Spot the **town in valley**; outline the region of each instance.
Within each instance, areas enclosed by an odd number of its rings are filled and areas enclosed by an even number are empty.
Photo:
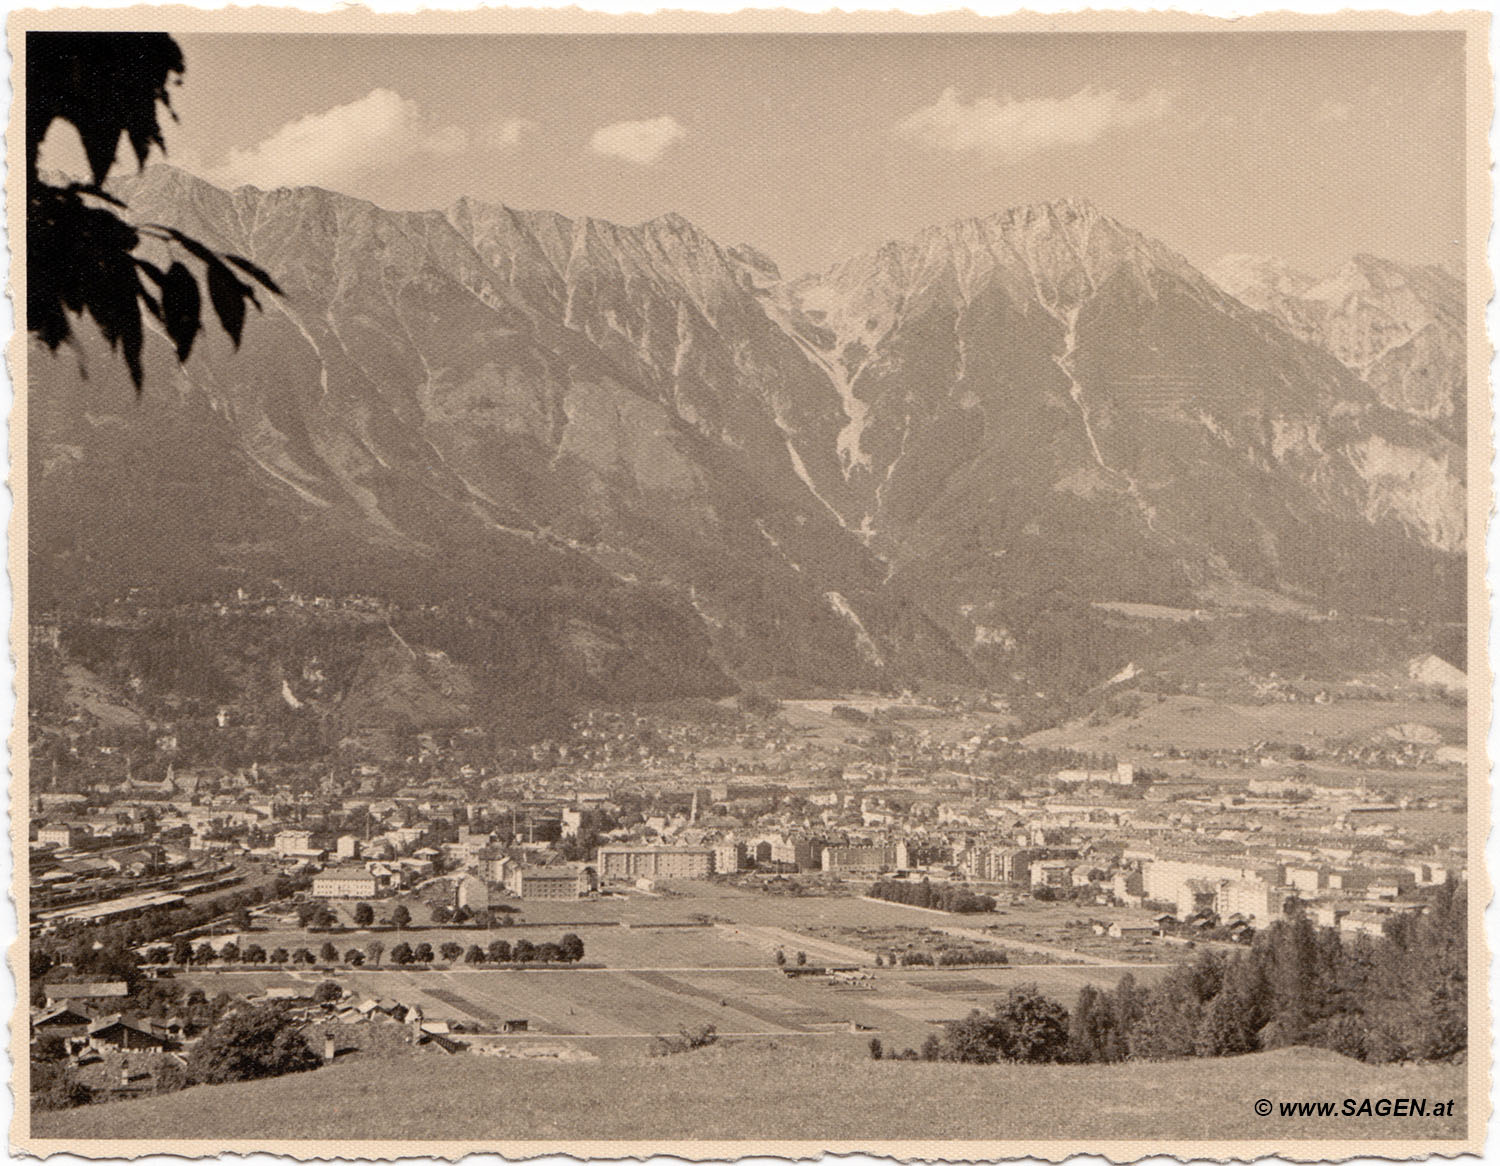
[[[480,722],[425,729],[343,721],[334,755],[298,759],[300,736],[334,686],[330,659],[300,657],[257,707],[153,692],[153,664],[101,678],[83,665],[89,635],[156,623],[149,596],[135,594],[66,629],[42,619],[32,649],[77,711],[59,723],[33,722],[29,873],[33,1035],[66,1055],[69,1075],[102,1098],[139,1097],[179,1078],[193,1050],[236,1006],[278,1002],[311,1027],[327,1060],[415,1051],[568,1062],[638,1056],[688,1037],[827,1047],[864,1057],[872,1038],[896,1055],[1024,983],[1070,1003],[1083,986],[1148,985],[1208,954],[1244,953],[1271,924],[1296,914],[1344,943],[1381,938],[1465,881],[1464,674],[1435,656],[1413,658],[1402,672],[1317,682],[1274,676],[1155,684],[1128,668],[1095,693],[1095,712],[1026,733],[1009,700],[994,693],[931,690],[776,698],[764,693],[578,709],[545,739],[507,746]],[[452,662],[402,641],[399,614],[374,598],[238,589],[191,607],[192,620],[285,629],[309,618],[376,628],[409,657],[386,684],[443,683]]]

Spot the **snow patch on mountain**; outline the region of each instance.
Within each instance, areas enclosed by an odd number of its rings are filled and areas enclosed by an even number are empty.
[[[832,590],[825,592],[825,597],[831,608],[849,622],[854,629],[857,647],[868,662],[878,667],[884,667],[885,662],[875,641],[868,632],[860,618],[842,594]]]

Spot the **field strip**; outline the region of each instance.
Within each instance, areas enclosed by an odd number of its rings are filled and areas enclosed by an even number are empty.
[[[659,1034],[652,1033],[580,1033],[554,1034],[530,1032],[510,1034],[464,1034],[475,1036],[487,1043],[526,1043],[561,1044],[590,1040],[654,1040]],[[788,1040],[806,1038],[847,1037],[851,1034],[849,1029],[792,1031],[784,1029],[764,1030],[724,1030],[716,1027],[715,1032],[718,1038],[771,1037]],[[879,1029],[860,1029],[874,1034]]]
[[[974,929],[949,925],[944,926],[933,923],[933,929],[953,936],[989,946],[1010,946],[1056,957],[1097,966],[1109,963],[1104,957],[1094,956],[1061,946],[1017,939]],[[926,915],[936,914],[935,910],[886,900],[877,900],[889,906],[908,909]]]
[[[631,974],[654,989],[669,995],[693,997],[713,1003],[716,999],[721,1006],[765,1023],[778,1024],[785,1026],[781,1031],[803,1032],[808,1030],[774,1010],[762,1008],[742,998],[727,1004],[728,997],[719,998],[717,994],[696,987],[658,972],[633,970]]]
[[[834,962],[865,964],[873,962],[873,952],[774,925],[742,923],[733,925],[721,924],[715,925],[733,940],[766,947],[806,951],[810,956]]]

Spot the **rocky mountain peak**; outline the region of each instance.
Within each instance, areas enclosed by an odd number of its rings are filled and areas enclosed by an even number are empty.
[[[1293,271],[1282,259],[1227,255],[1210,266],[1210,274],[1221,288],[1248,306],[1270,314],[1292,334],[1325,350],[1375,389],[1383,403],[1403,413],[1437,423],[1446,434],[1456,438],[1462,433],[1466,394],[1464,296],[1463,282],[1439,267],[1404,264],[1367,254],[1358,254],[1321,279]]]
[[[628,653],[643,629],[624,597],[659,589],[666,605],[651,624],[700,636],[735,675],[837,679],[1017,672],[1030,599],[1064,588],[1083,611],[1097,599],[1197,606],[1218,589],[1248,585],[1327,601],[1439,605],[1464,539],[1461,458],[1432,434],[1462,387],[1432,373],[1463,315],[1425,268],[1386,273],[1361,259],[1352,311],[1281,293],[1285,317],[1260,315],[1229,298],[1175,252],[1079,199],[1057,199],[936,226],[853,256],[821,275],[786,282],[771,259],[749,245],[725,249],[675,212],[630,226],[460,197],[444,212],[395,212],[319,189],[226,192],[171,168],[152,168],[126,192],[134,216],[170,224],[259,262],[288,290],[252,322],[240,351],[205,343],[180,370],[164,337],[149,336],[146,403],[122,391],[115,425],[86,420],[101,405],[59,362],[34,361],[33,484],[54,559],[118,523],[109,503],[144,475],[163,530],[200,530],[204,573],[262,542],[310,577],[377,572],[405,581],[413,555],[446,579],[452,555],[524,597],[544,588],[600,595],[600,620]],[[134,571],[179,572],[179,548],[140,540]],[[1282,287],[1302,288],[1284,263],[1245,259],[1237,269]],[[1362,582],[1364,567],[1407,590],[1378,600]],[[1329,353],[1371,378],[1385,362],[1380,401]],[[566,643],[596,641],[573,626]],[[272,515],[247,533],[245,516]]]

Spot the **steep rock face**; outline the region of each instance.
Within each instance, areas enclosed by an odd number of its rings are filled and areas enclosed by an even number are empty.
[[[875,682],[895,673],[967,674],[965,661],[901,594],[882,585],[885,568],[811,495],[788,447],[783,425],[816,433],[823,392],[792,341],[766,317],[741,281],[741,265],[676,216],[631,228],[459,203],[447,213],[392,213],[357,200],[314,189],[224,192],[167,167],[154,167],[121,189],[137,218],[171,222],[212,245],[255,258],[276,276],[287,294],[250,323],[243,350],[206,340],[184,370],[173,368],[163,337],[152,337],[150,389],[142,402],[110,385],[75,383],[66,361],[38,357],[39,375],[60,383],[37,399],[32,438],[40,473],[36,497],[60,503],[38,524],[39,537],[56,547],[89,545],[90,509],[77,507],[85,480],[128,482],[132,474],[152,481],[170,466],[195,464],[200,497],[160,490],[154,521],[200,533],[199,541],[172,540],[133,561],[170,559],[173,541],[211,561],[238,554],[239,562],[276,559],[331,573],[343,547],[344,576],[484,573],[486,561],[510,589],[579,589],[588,594],[646,591],[650,601],[599,601],[627,614],[664,602],[711,642],[721,666],[741,675]],[[826,598],[837,590],[868,630],[857,630]],[[877,663],[861,638],[881,642]]]
[[[555,653],[577,682],[716,692],[725,678],[799,677],[832,685],[1006,676],[1037,604],[1133,599],[1197,605],[1261,590],[1315,605],[1448,612],[1462,595],[1462,451],[1421,414],[1394,408],[1337,360],[1220,290],[1169,249],[1074,201],[1031,207],[936,228],[792,283],[753,247],[723,248],[676,214],[631,227],[461,200],[443,212],[395,213],[320,189],[223,191],[164,166],[121,185],[133,218],[165,222],[266,266],[287,292],[248,325],[242,350],[209,336],[179,370],[162,335],[149,339],[147,393],[137,401],[110,358],[86,346],[96,378],[81,383],[69,356],[32,359],[32,553],[44,586],[221,576],[225,567],[417,596],[435,587],[480,601],[533,603],[546,633],[527,658]]]
[[[1438,267],[1404,265],[1362,254],[1322,280],[1296,271],[1279,259],[1231,254],[1213,264],[1207,273],[1220,287],[1253,308],[1271,313],[1298,337],[1325,349],[1374,388],[1382,402],[1393,409],[1430,422],[1456,441],[1463,441],[1466,400],[1464,290],[1462,281]]]
[[[1066,201],[939,227],[848,261],[793,289],[804,318],[827,332],[823,360],[844,405],[846,423],[839,436],[840,473],[857,500],[844,516],[935,604],[954,636],[981,647],[1026,599],[1064,586],[1095,595],[1197,604],[1243,584],[1286,592],[1318,604],[1347,603],[1364,563],[1406,561],[1425,582],[1457,587],[1445,554],[1463,548],[1461,451],[1419,420],[1388,407],[1344,368],[1222,292],[1171,250],[1120,225],[1085,203]]]

